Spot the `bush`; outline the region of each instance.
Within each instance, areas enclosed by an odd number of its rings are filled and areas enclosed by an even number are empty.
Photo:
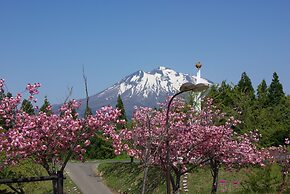
[[[102,135],[98,134],[98,135],[90,140],[91,142],[91,144],[87,147],[86,151],[85,158],[90,159],[110,159],[115,157],[114,150],[112,146],[112,143],[108,141],[106,141]]]
[[[241,183],[245,190],[256,193],[273,193],[278,190],[281,180],[281,176],[279,173],[280,170],[278,165],[268,165],[265,167],[255,167],[247,170],[248,172],[247,174],[246,172],[247,179]]]

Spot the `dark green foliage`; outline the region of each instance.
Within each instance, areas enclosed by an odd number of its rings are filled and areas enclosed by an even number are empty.
[[[47,115],[51,115],[52,113],[52,111],[47,107],[50,107],[51,106],[47,98],[48,97],[45,97],[44,102],[40,109],[41,112],[45,112]]]
[[[248,191],[256,193],[274,193],[278,190],[280,181],[280,176],[279,178],[278,170],[274,170],[272,165],[269,165],[263,168],[255,168],[249,169],[248,173],[246,173],[247,178],[248,179],[242,182],[242,186]],[[278,166],[274,166],[274,168],[276,167]]]
[[[1,100],[5,97],[11,98],[12,97],[12,93],[8,92],[5,94],[3,89],[1,90],[0,91],[0,100]]]
[[[269,104],[273,106],[281,103],[285,103],[286,97],[285,99],[285,94],[283,90],[283,87],[279,80],[279,78],[276,72],[273,73],[273,78],[271,83],[269,87],[268,100],[269,98]]]
[[[11,98],[12,97],[12,93],[8,92],[7,91],[6,97]]]
[[[252,88],[250,79],[244,72],[237,86],[232,86],[223,81],[219,87],[213,86],[209,94],[209,97],[213,98],[216,106],[228,115],[233,116],[243,122],[233,129],[237,132],[243,133],[258,129],[262,135],[260,143],[263,146],[276,146],[284,143],[284,139],[290,136],[290,97],[286,97],[283,91],[283,88],[278,79],[278,75],[274,72],[272,83],[268,89],[265,79],[257,86],[257,95],[252,96],[255,92]]]
[[[127,121],[127,119],[124,106],[123,102],[120,95],[118,95],[118,97],[116,107],[117,108],[121,110],[121,114],[119,118],[119,119],[123,119],[123,120]]]
[[[257,104],[259,107],[260,108],[265,108],[267,106],[268,100],[268,90],[267,85],[265,80],[261,80],[263,81],[258,85],[257,92]]]
[[[245,93],[238,91],[234,91],[235,97],[233,110],[237,111],[236,118],[243,122],[239,125],[237,126],[240,128],[240,132],[245,133],[251,131],[255,129],[255,124],[253,112],[255,110],[254,106],[254,102],[255,102],[253,98]]]
[[[233,109],[238,112],[236,118],[242,121],[242,122],[238,127],[240,128],[240,132],[244,133],[247,132],[252,131],[254,128],[254,118],[252,113],[254,109],[255,92],[252,86],[251,80],[250,79],[244,71],[241,76],[241,78],[237,85],[234,88],[233,92],[234,104]]]
[[[219,85],[212,86],[208,96],[213,99],[216,106],[224,112],[230,112],[230,110],[234,107],[234,103],[233,88],[231,85],[226,83],[226,81],[224,81]]]
[[[248,96],[249,96],[249,98],[253,99],[255,97],[255,93],[253,88],[252,83],[250,79],[247,75],[246,72],[243,72],[241,76],[241,78],[237,85],[237,88],[239,92],[243,93]]]
[[[219,106],[228,107],[232,107],[234,104],[234,99],[232,91],[233,91],[233,87],[225,82],[226,81],[223,81],[217,91],[218,93],[215,99],[216,100],[218,100],[218,104]]]
[[[280,105],[280,106],[262,108],[256,107],[252,114],[254,115],[254,123],[253,123],[256,129],[259,129],[259,131],[262,135],[261,139],[260,144],[264,146],[276,146],[284,144],[284,139],[288,137],[289,137],[289,133],[290,119],[289,115],[290,113],[290,109],[285,106]]]
[[[286,104],[289,109],[290,107],[290,95],[287,96]]]
[[[267,117],[264,118],[264,119],[268,125],[265,125],[261,132],[266,138],[262,138],[262,143],[265,145],[272,145],[276,146],[280,145],[284,143],[284,139],[289,137],[290,133],[290,108],[287,104],[287,98],[284,93],[282,84],[279,82],[279,78],[276,72],[274,72],[272,81],[268,89],[268,100],[267,105],[265,108],[259,109],[261,110],[266,109],[268,113]]]
[[[238,119],[244,122],[238,126],[234,128],[235,131],[241,133],[241,132],[245,132],[245,129],[249,127],[249,122],[247,121],[251,119],[247,117],[250,113],[251,109],[252,98],[241,90],[241,92],[237,86],[233,86],[223,81],[220,86],[218,86],[216,90],[214,87],[214,90],[210,91],[209,96],[210,97],[214,99],[214,103],[222,112],[226,113],[226,116],[233,116],[237,119]]]
[[[32,103],[28,100],[24,99],[22,103],[21,108],[22,110],[30,115],[34,115],[35,114],[34,109]]]
[[[112,146],[112,142],[107,141],[104,136],[100,135],[102,134],[97,134],[96,137],[90,139],[91,143],[87,148],[86,151],[85,158],[92,159],[110,159],[115,157],[114,150]]]
[[[118,118],[118,119],[123,120],[125,120],[127,123],[127,119],[125,110],[123,102],[120,95],[118,95],[116,107],[117,108],[120,110],[121,110],[121,114]],[[123,124],[117,124],[117,130],[121,129],[125,127]]]

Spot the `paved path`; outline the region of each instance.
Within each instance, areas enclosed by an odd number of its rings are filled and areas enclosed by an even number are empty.
[[[96,170],[96,166],[99,164],[95,162],[87,162],[83,163],[68,163],[65,170],[73,181],[83,193],[84,194],[113,194],[103,183],[101,177],[97,175]]]

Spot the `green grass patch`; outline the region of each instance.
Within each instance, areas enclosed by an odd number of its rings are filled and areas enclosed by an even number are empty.
[[[26,161],[22,161],[19,165],[4,169],[1,173],[1,179],[3,179],[29,177],[48,176],[48,175],[44,168],[40,165],[36,164],[29,160],[24,160]],[[38,182],[20,183],[19,184],[13,183],[12,185],[17,188],[22,188],[26,194],[49,194],[53,193],[52,186],[52,181],[40,181],[42,182]],[[81,193],[79,189],[77,187],[69,177],[68,175],[65,175],[66,179],[64,181],[64,191],[67,193],[77,194]],[[8,186],[4,184],[0,184],[0,193],[14,193],[12,189]]]
[[[122,153],[124,154],[117,155],[117,156],[112,159],[114,160],[130,160],[131,159],[130,156],[126,155],[128,154]]]
[[[219,179],[219,184],[218,193],[238,194],[265,193],[277,193],[281,180],[280,168],[277,164],[262,168],[254,167],[248,168],[244,168],[238,171],[227,171],[223,169],[220,170]],[[141,193],[143,176],[143,170],[138,163],[123,163],[103,163],[99,165],[98,169],[105,181],[107,185],[115,191],[131,194]],[[188,186],[190,194],[199,194],[211,193],[212,177],[209,168],[199,168],[188,174]],[[165,178],[162,171],[157,167],[149,167],[148,178],[146,189],[146,193],[153,194],[161,194],[165,193]],[[283,193],[290,193],[290,189],[289,189]],[[289,180],[288,182],[288,188],[289,186]],[[181,193],[185,193],[182,190]]]
[[[116,163],[103,163],[99,165],[98,170],[101,174],[105,180],[106,184],[115,191],[119,192],[130,193],[140,193],[142,187],[143,173],[143,169],[139,167],[139,164],[135,163],[125,163],[120,162]],[[146,189],[147,187],[147,193],[159,193],[159,191],[163,187],[159,185],[164,185],[164,177],[160,170],[156,167],[151,167],[148,172],[148,179]]]

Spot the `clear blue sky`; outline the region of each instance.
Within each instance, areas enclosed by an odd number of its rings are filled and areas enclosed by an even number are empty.
[[[165,66],[184,73],[195,74],[194,63],[201,61],[204,65],[202,71],[202,76],[214,82],[219,83],[223,80],[235,83],[239,80],[242,72],[246,71],[255,87],[264,79],[270,84],[273,72],[277,72],[286,93],[290,95],[290,1],[286,0],[273,1],[259,0],[245,0],[239,1],[221,0],[217,1],[171,0],[114,0],[100,0],[88,1],[74,0],[48,1],[30,0],[24,1],[0,0],[0,76],[6,80],[8,89],[12,92],[22,91],[28,82],[39,82],[43,84],[40,97],[46,95],[52,103],[62,103],[67,93],[67,88],[73,87],[73,98],[80,98],[85,96],[82,76],[82,65],[85,65],[90,94],[95,94],[115,83],[125,76],[139,70],[149,71],[160,66]]]

